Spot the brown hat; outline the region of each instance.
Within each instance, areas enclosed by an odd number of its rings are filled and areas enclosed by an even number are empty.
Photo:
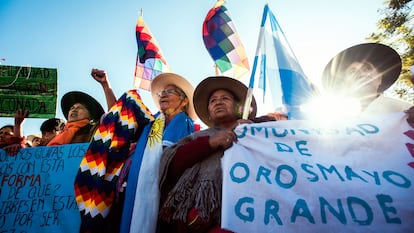
[[[67,92],[62,98],[61,101],[61,105],[62,111],[66,119],[68,119],[68,114],[70,109],[74,104],[79,103],[83,104],[88,110],[93,120],[100,120],[100,118],[104,113],[105,112],[103,108],[98,101],[91,96],[85,93],[77,91]]]
[[[330,61],[325,67],[322,78],[322,83],[325,89],[328,89],[336,86],[336,76],[342,73],[351,63],[359,61],[365,61],[371,63],[381,73],[382,79],[378,91],[382,92],[391,86],[398,78],[400,74],[402,65],[401,64],[401,59],[398,53],[390,47],[379,43],[365,43],[363,44],[355,45],[340,52],[333,58]]]
[[[157,108],[160,109],[159,100],[158,102],[159,98],[156,94],[160,92],[168,85],[174,85],[181,89],[185,94],[187,97],[189,101],[189,105],[187,113],[192,120],[197,120],[197,116],[195,111],[194,109],[193,100],[194,88],[188,80],[187,80],[183,77],[177,74],[171,73],[162,73],[158,75],[151,81],[151,92],[153,100]]]
[[[193,100],[196,113],[199,117],[207,126],[212,127],[213,123],[209,117],[208,108],[208,101],[211,95],[215,90],[222,89],[227,90],[233,93],[237,99],[244,103],[247,94],[248,88],[241,82],[233,78],[228,77],[224,76],[211,76],[213,77],[208,77],[199,83],[194,92],[194,100]],[[253,96],[251,104],[252,109],[250,113],[248,118],[251,119],[256,116],[257,107],[256,102],[254,96]]]

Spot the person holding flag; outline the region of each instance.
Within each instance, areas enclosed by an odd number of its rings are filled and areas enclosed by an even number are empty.
[[[160,189],[161,193],[160,218],[159,228],[160,232],[230,232],[220,228],[221,217],[221,192],[222,176],[220,160],[226,149],[232,146],[238,140],[232,130],[240,124],[275,120],[267,116],[255,118],[257,106],[254,98],[253,98],[248,119],[241,119],[242,108],[248,88],[241,82],[233,78],[222,76],[215,76],[204,79],[196,88],[194,94],[194,105],[197,115],[209,128],[192,134],[182,139],[175,144],[165,149],[161,158],[160,171]]]

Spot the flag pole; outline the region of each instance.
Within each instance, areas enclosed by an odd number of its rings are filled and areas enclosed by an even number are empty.
[[[249,84],[248,90],[247,92],[244,106],[243,111],[242,119],[248,119],[249,114],[250,112],[250,108],[253,96],[254,78],[256,71],[257,66],[258,58],[260,54],[260,50],[263,34],[265,29],[264,26],[268,12],[268,4],[266,4],[264,8],[258,39],[253,65]]]

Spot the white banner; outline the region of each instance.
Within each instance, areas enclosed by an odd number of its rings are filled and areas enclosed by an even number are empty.
[[[392,232],[412,232],[414,228],[414,129],[407,123],[405,113],[396,113],[383,116],[357,119],[334,127],[323,127],[312,121],[288,121],[272,122],[238,126],[235,131],[240,141],[226,151],[222,159],[223,177],[222,227],[237,232]]]

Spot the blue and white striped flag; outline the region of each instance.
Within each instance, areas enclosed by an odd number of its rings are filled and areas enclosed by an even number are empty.
[[[249,85],[250,90],[256,86],[263,91],[263,100],[265,105],[273,107],[272,111],[284,111],[289,117],[289,119],[305,119],[303,111],[302,113],[300,107],[311,99],[317,92],[313,84],[307,79],[288,42],[283,32],[274,15],[266,4],[264,8],[260,32]],[[256,76],[256,67],[260,61],[260,73]]]

